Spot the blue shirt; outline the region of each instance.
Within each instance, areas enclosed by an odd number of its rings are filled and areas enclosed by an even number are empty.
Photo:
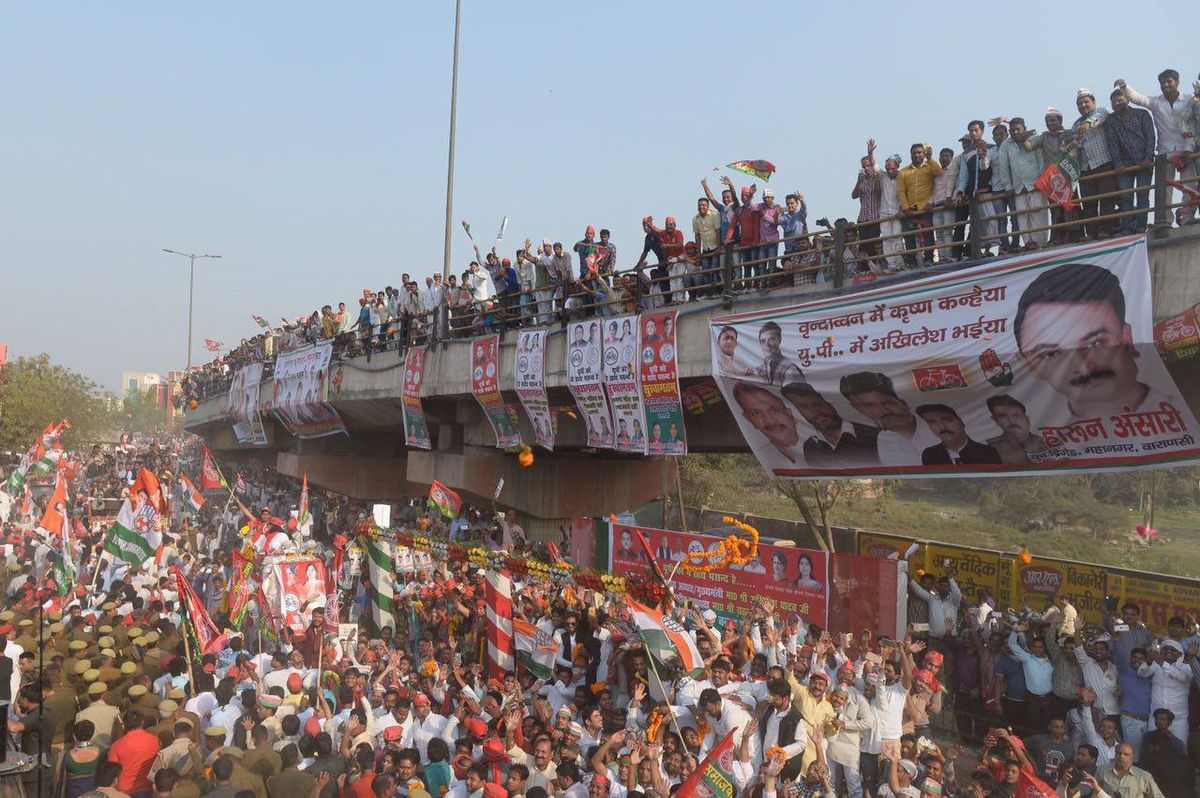
[[[1014,700],[1025,700],[1027,691],[1025,683],[1024,670],[1020,662],[1006,652],[996,658],[994,667],[996,674],[1004,677],[1006,681],[1005,688],[1005,696]]]
[[[780,217],[783,237],[789,239],[796,236],[800,236],[807,232],[806,216],[807,208],[802,204],[795,214],[785,211]],[[800,239],[785,241],[784,251],[789,253],[797,250],[801,243]]]
[[[1120,704],[1120,711],[1145,718],[1149,717],[1151,694],[1151,678],[1139,676],[1136,671],[1131,670],[1119,671],[1119,684],[1121,689]]]

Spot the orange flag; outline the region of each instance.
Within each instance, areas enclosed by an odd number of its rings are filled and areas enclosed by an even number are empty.
[[[47,504],[46,509],[39,523],[40,527],[55,535],[61,535],[63,529],[67,522],[66,518],[67,512],[66,507],[67,497],[65,480],[61,469],[57,476],[54,491]]]

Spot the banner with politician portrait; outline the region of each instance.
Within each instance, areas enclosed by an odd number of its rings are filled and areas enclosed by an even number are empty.
[[[228,400],[228,411],[233,424],[233,431],[239,443],[249,443],[257,445],[266,445],[267,439],[259,408],[259,396],[263,370],[263,362],[254,362],[234,372],[230,385]]]
[[[332,352],[332,340],[279,354],[275,365],[272,406],[274,412],[292,434],[300,438],[314,438],[347,432],[342,419],[328,402],[329,368]]]
[[[602,382],[602,367],[601,363],[602,345],[601,323],[597,318],[569,323],[567,328],[566,367],[569,389],[582,415],[587,432],[589,447],[613,448],[614,444],[614,435],[610,413]]]
[[[325,607],[326,597],[325,577],[326,571],[324,562],[315,558],[281,560],[267,565],[267,577],[261,587],[272,615],[293,631],[302,632],[310,625],[313,610]]]
[[[428,450],[432,449],[427,422],[421,401],[424,369],[427,347],[423,346],[413,346],[408,349],[405,359],[405,370],[401,396],[406,446]]]
[[[1158,355],[1153,332],[1150,275],[1145,238],[1129,237],[1011,258],[968,269],[787,307],[715,318],[711,323],[713,373],[747,442],[769,474],[782,478],[988,476],[1048,473],[1060,469],[1114,470],[1191,462],[1200,458],[1200,428]]]
[[[521,442],[516,420],[501,395],[499,383],[499,334],[492,334],[471,339],[471,380],[472,392],[492,427],[497,441],[496,446],[503,449],[519,446]]]
[[[602,323],[603,339],[603,378],[612,412],[615,429],[615,450],[624,452],[642,454],[647,452],[646,435],[643,426],[645,414],[639,382],[640,371],[638,364],[637,316],[605,318]]]
[[[637,529],[645,535],[655,559],[664,573],[674,573],[672,588],[681,599],[689,600],[702,607],[709,607],[726,618],[748,616],[757,601],[764,598],[774,601],[779,616],[786,619],[793,615],[806,622],[827,627],[827,596],[828,590],[827,555],[823,552],[762,543],[758,544],[758,556],[745,565],[704,572],[675,567],[690,552],[716,551],[724,538],[713,535],[693,534],[610,523],[609,571],[618,577],[647,572],[646,551],[636,539]],[[730,533],[737,534],[737,530],[730,528]]]
[[[545,329],[523,330],[518,335],[514,374],[514,387],[523,408],[534,430],[536,445],[553,452],[557,417],[550,412],[545,384]]]
[[[678,379],[676,340],[677,310],[642,314],[638,320],[640,381],[647,426],[647,455],[682,456],[688,454],[683,417],[683,406]]]

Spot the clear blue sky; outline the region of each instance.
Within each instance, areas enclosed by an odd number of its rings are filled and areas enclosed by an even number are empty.
[[[421,276],[441,267],[453,1],[419,2],[214,2],[190,7],[152,2],[6,5],[0,32],[4,85],[0,332],[13,357],[43,352],[115,390],[121,369],[167,370],[185,363],[187,261],[159,253],[161,247],[223,254],[198,268],[194,346],[199,361],[205,336],[233,345],[254,331],[251,312],[278,320],[397,281],[402,270]],[[1039,127],[1047,104],[1072,112],[1075,89],[1086,84],[1103,98],[1117,76],[1149,92],[1161,67],[1176,66],[1189,86],[1200,66],[1194,25],[1178,3],[1047,3],[1018,12],[999,4],[971,13],[962,3],[905,7],[831,3],[571,2],[464,0],[455,215],[455,268],[463,270],[470,247],[456,221],[468,218],[478,239],[492,239],[504,214],[510,215],[505,250],[529,236],[574,242],[588,223],[611,228],[626,266],[640,250],[640,217],[674,214],[688,231],[700,180],[716,165],[740,158],[770,158],[780,169],[770,183],[778,195],[798,187],[810,200],[810,218],[853,214],[849,194],[866,137],[877,137],[882,155],[905,151],[914,140],[951,145],[971,118],[1023,114]],[[1132,13],[1145,20],[1142,33],[1123,18]]]

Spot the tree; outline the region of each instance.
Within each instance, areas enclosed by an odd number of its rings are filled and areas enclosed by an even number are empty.
[[[148,432],[161,427],[166,423],[166,412],[158,405],[158,390],[156,386],[152,386],[142,393],[132,392],[128,393],[122,401],[122,417],[121,424],[123,428],[136,432]]]
[[[805,522],[811,530],[819,548],[826,553],[832,553],[836,551],[832,520],[835,506],[842,500],[852,501],[864,495],[867,481],[850,480],[828,481],[805,481],[776,480],[773,484],[777,491],[795,504]]]
[[[114,428],[108,402],[100,393],[96,385],[85,377],[63,366],[52,363],[46,353],[31,357],[22,357],[10,362],[0,370],[0,451],[15,453],[27,450],[47,425],[65,419],[69,420],[72,428],[64,436],[64,445],[69,448],[76,444],[94,441]]]

